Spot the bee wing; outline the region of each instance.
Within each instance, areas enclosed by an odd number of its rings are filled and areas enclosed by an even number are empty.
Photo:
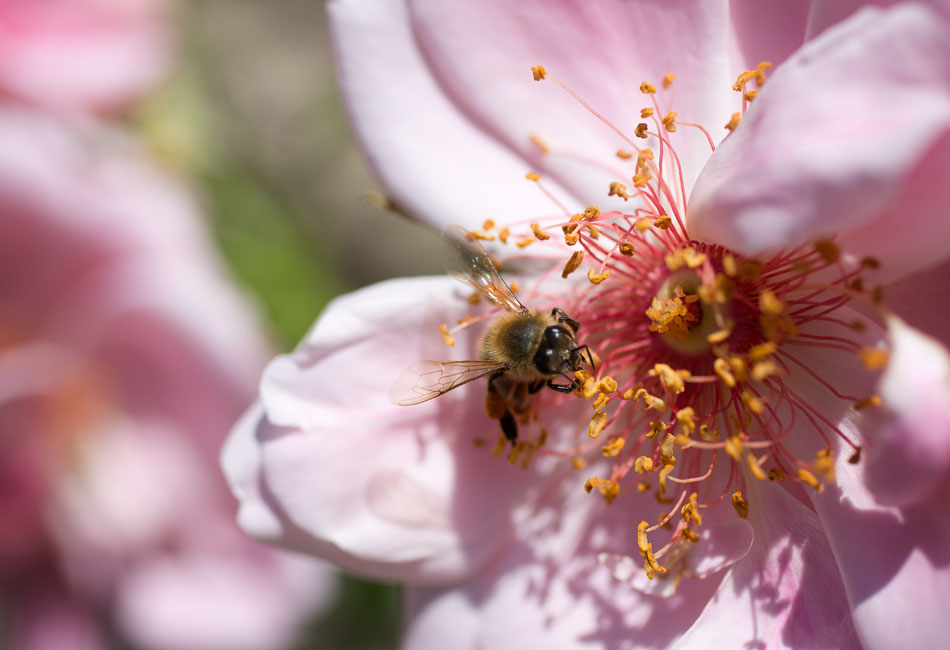
[[[516,297],[501,276],[487,253],[478,241],[470,237],[468,232],[460,226],[453,226],[445,230],[443,234],[445,263],[448,273],[472,286],[492,302],[512,312],[523,313],[529,311]]]
[[[423,360],[412,365],[396,380],[389,393],[389,398],[392,403],[404,406],[414,405],[430,400],[458,387],[506,368],[503,364],[490,360],[445,361]]]

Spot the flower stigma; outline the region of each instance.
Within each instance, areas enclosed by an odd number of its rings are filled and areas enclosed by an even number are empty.
[[[877,395],[854,395],[832,383],[799,358],[802,352],[844,352],[871,373],[881,371],[889,361],[887,349],[866,346],[859,338],[867,322],[842,309],[854,302],[879,311],[880,289],[865,288],[863,274],[880,266],[870,257],[851,264],[831,237],[755,258],[743,256],[714,243],[694,240],[686,229],[686,183],[673,138],[703,137],[714,152],[714,137],[701,125],[681,120],[672,105],[673,74],[639,86],[645,100],[631,138],[541,65],[531,69],[535,81],[557,84],[623,141],[610,165],[618,177],[603,188],[603,195],[623,200],[624,210],[604,210],[592,203],[583,212],[571,213],[545,188],[543,176],[532,171],[525,176],[550,198],[561,215],[531,223],[507,224],[501,229],[491,220],[471,236],[544,251],[543,259],[557,262],[525,295],[531,307],[560,307],[581,324],[577,340],[591,348],[596,368],[576,371],[577,389],[572,396],[544,390],[516,401],[520,438],[510,449],[500,434],[493,452],[526,469],[535,457],[565,458],[577,470],[598,471],[578,483],[612,504],[625,496],[652,492],[658,509],[653,525],[644,519],[636,529],[637,546],[647,577],[680,581],[690,546],[700,543],[704,514],[717,505],[743,519],[754,516],[750,482],[768,484],[765,489],[784,489],[795,484],[818,491],[834,480],[834,448],[842,444],[856,464],[861,448],[801,387],[803,382],[856,412],[881,405]],[[725,118],[719,127],[731,133],[764,84],[771,64],[764,62],[738,76],[733,88],[739,95],[741,110]],[[577,417],[576,426],[563,427],[564,405],[578,399],[589,401],[591,410]],[[551,140],[530,136],[542,156],[558,151]],[[495,393],[485,408],[493,418],[506,407]],[[492,316],[494,312],[460,324],[460,328]],[[659,547],[651,536],[666,535]],[[570,434],[554,436],[547,432],[567,430]]]

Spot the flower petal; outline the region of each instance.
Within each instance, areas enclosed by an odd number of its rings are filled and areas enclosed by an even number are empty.
[[[488,217],[507,222],[557,213],[556,205],[525,180],[525,174],[532,171],[532,164],[471,122],[444,92],[423,60],[409,22],[405,1],[377,2],[338,0],[329,4],[330,24],[343,92],[352,125],[374,173],[397,208],[438,228],[454,223],[475,229]],[[552,183],[547,186],[565,201],[570,197]]]
[[[864,487],[860,468],[840,461],[837,468],[837,485],[828,487],[814,499],[822,524],[830,539],[853,608],[855,625],[865,650],[884,650],[890,648],[934,648],[945,644],[946,612],[944,605],[950,597],[950,528],[946,497],[950,490],[950,482],[945,482],[930,499],[913,508],[901,511],[880,506]]]
[[[909,325],[940,341],[945,346],[950,346],[950,259],[938,265],[902,278],[898,281],[884,286],[884,304]]]
[[[413,583],[433,583],[460,579],[482,565],[510,535],[511,521],[526,491],[544,489],[548,482],[542,470],[512,471],[508,464],[471,443],[484,434],[494,442],[498,425],[485,418],[480,381],[413,408],[394,406],[385,399],[389,386],[404,368],[421,358],[445,358],[450,356],[438,332],[439,323],[473,308],[447,277],[385,282],[334,301],[296,352],[272,361],[261,384],[265,418],[248,417],[237,427],[223,457],[224,468],[243,504],[240,520],[251,534],[325,557],[355,572]],[[475,358],[473,335],[467,352],[455,349],[455,356]]]
[[[883,277],[893,277],[935,264],[946,256],[945,242],[950,235],[950,223],[941,214],[950,197],[950,186],[941,180],[950,164],[950,31],[947,21],[926,6],[910,3],[884,11],[864,10],[812,41],[775,72],[734,133],[719,146],[698,181],[689,206],[690,234],[750,255],[837,234],[839,244],[857,256],[872,255],[884,262]]]
[[[644,79],[658,86],[666,73],[676,73],[674,108],[683,120],[709,125],[724,124],[739,102],[731,87],[737,73],[765,59],[780,62],[803,41],[805,9],[796,3],[753,3],[713,3],[691,0],[656,4],[598,0],[579,2],[521,1],[515,6],[503,0],[476,3],[439,0],[409,0],[412,22],[423,53],[447,93],[473,121],[588,202],[605,203],[609,182],[631,175],[620,170],[606,172],[589,160],[616,161],[614,152],[626,143],[551,81],[534,84],[530,67],[540,65],[571,87],[596,110],[632,137],[640,108],[653,105],[638,89]],[[676,144],[687,175],[687,190],[711,151],[704,137],[697,133]],[[551,153],[545,156],[530,138],[535,134],[551,146]]]
[[[755,540],[749,555],[734,566],[689,632],[673,647],[677,650],[693,648],[736,648],[743,647],[782,648],[818,647],[827,648],[860,648],[851,620],[849,607],[831,549],[815,514],[777,484],[760,484],[750,480],[747,497],[750,504],[749,520],[755,532]]]
[[[878,436],[871,440],[865,470],[867,486],[881,504],[902,506],[912,504],[926,498],[934,488],[950,478],[950,357],[945,346],[909,327],[896,317],[890,317],[888,321],[891,347],[891,358],[880,383],[880,395],[890,416]]]

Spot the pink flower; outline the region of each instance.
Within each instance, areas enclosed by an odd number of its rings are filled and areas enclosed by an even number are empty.
[[[259,548],[233,526],[233,502],[217,472],[218,446],[250,394],[267,350],[254,318],[217,263],[190,197],[172,180],[156,173],[131,143],[115,132],[87,125],[70,125],[18,109],[0,109],[0,502],[0,583],[5,647],[27,650],[113,647],[116,635],[136,647],[160,649],[276,648],[293,640],[299,621],[323,600],[332,586],[323,568]]]
[[[167,20],[168,4],[166,0],[0,0],[0,97],[62,112],[111,112],[125,107],[159,82],[166,74],[171,55],[171,36]]]
[[[950,12],[944,2],[857,9],[858,3],[558,2],[340,2],[330,5],[343,91],[367,157],[396,207],[438,229],[454,221],[508,246],[495,248],[528,267],[521,299],[532,308],[562,307],[582,324],[577,336],[598,354],[597,375],[579,373],[584,398],[543,390],[524,401],[517,444],[508,446],[485,411],[485,388],[477,381],[416,407],[392,407],[385,398],[394,379],[416,359],[476,359],[477,335],[453,326],[456,349],[446,349],[437,329],[471,314],[482,323],[499,310],[473,304],[449,278],[397,279],[333,302],[295,352],[275,358],[263,375],[259,399],[226,446],[223,465],[242,504],[238,520],[253,536],[324,557],[351,571],[408,585],[407,648],[936,647],[944,640],[943,604],[950,595],[950,375],[947,289],[950,146]],[[569,257],[586,254],[573,276]]]

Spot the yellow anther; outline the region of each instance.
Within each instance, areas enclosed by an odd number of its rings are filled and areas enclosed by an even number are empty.
[[[592,404],[592,408],[596,411],[603,409],[609,401],[609,397],[603,393],[599,393],[596,399]]]
[[[599,238],[599,231],[594,225],[590,224],[585,224],[585,228],[589,231],[591,238],[595,240]]]
[[[746,381],[748,378],[747,365],[744,358],[734,355],[728,359],[737,382],[741,383]]]
[[[493,220],[489,218],[484,221],[482,226],[483,230],[488,231],[492,230],[495,226],[496,225],[494,221],[495,220]]]
[[[707,340],[709,343],[714,345],[725,342],[732,334],[732,327],[724,327],[713,332],[707,335]]]
[[[614,481],[606,481],[600,483],[597,487],[600,493],[608,504],[612,503],[615,498],[619,495],[619,485]]]
[[[664,432],[668,429],[667,424],[660,421],[650,421],[650,430],[644,435],[648,438],[655,438],[659,434]]]
[[[732,254],[726,253],[722,257],[723,268],[727,276],[747,282],[754,282],[758,280],[762,269],[762,263],[756,260],[737,260]]]
[[[716,358],[713,364],[714,371],[721,380],[725,383],[727,387],[732,388],[736,386],[736,380],[731,370],[730,365],[724,358]]]
[[[819,450],[816,456],[816,459],[813,465],[814,470],[827,482],[835,482],[835,464],[833,451],[830,449]]]
[[[635,226],[638,232],[643,232],[650,229],[652,226],[652,221],[645,217],[639,219],[635,222]]]
[[[611,394],[617,391],[618,385],[617,381],[613,378],[609,376],[605,376],[600,380],[598,384],[598,388],[602,393],[607,394]]]
[[[589,399],[599,392],[598,390],[597,383],[593,378],[588,378],[584,383],[582,389],[582,395],[584,399]]]
[[[889,355],[887,351],[879,348],[866,347],[862,347],[858,352],[859,359],[867,370],[875,371],[883,369],[887,364],[889,359]]]
[[[594,414],[589,424],[589,437],[593,439],[598,437],[606,424],[607,417],[606,413],[600,412]]]
[[[602,453],[604,457],[614,457],[618,455],[625,445],[625,438],[618,436],[611,436],[611,442],[603,446]]]
[[[667,215],[662,215],[653,221],[653,225],[663,230],[668,229],[672,224],[671,218]]]
[[[627,189],[625,185],[621,183],[617,182],[610,182],[608,196],[618,196],[626,200],[630,199],[627,193]]]
[[[672,111],[662,118],[662,122],[664,126],[668,132],[675,132],[676,130],[675,120],[678,114]]]
[[[578,243],[580,235],[574,231],[569,233],[565,233],[564,238],[565,242],[568,246],[572,246]]]
[[[644,411],[653,409],[661,413],[666,412],[667,408],[666,402],[660,398],[649,394],[644,396]]]
[[[584,384],[593,377],[591,371],[584,369],[575,371],[574,377],[583,385]]]
[[[687,527],[684,526],[680,531],[681,537],[686,540],[694,543],[700,540],[699,536],[697,535]]]
[[[638,473],[651,472],[654,468],[653,460],[649,457],[645,456],[639,456],[635,461],[634,466],[634,470]]]
[[[739,123],[741,118],[741,114],[737,112],[732,115],[728,123],[723,127],[728,130],[732,131],[737,127]]]
[[[664,465],[660,471],[658,475],[658,481],[660,492],[665,495],[667,487],[666,480],[669,475],[675,468],[675,464],[670,463]]]
[[[776,362],[770,359],[754,362],[750,373],[753,380],[760,381],[770,376],[777,375],[781,372],[780,368]]]
[[[621,159],[626,160],[632,159],[634,155],[631,153],[623,149],[617,149],[616,156]]]
[[[637,158],[637,162],[638,166],[645,166],[645,161],[654,159],[654,154],[652,150],[648,148],[644,148],[639,151]]]
[[[799,481],[808,485],[817,491],[823,490],[823,486],[811,472],[805,469],[801,468],[796,473]]]
[[[729,456],[731,457],[737,462],[741,460],[744,445],[740,435],[733,435],[727,439],[724,445],[724,449]]]
[[[718,430],[711,429],[706,423],[702,423],[699,428],[700,435],[703,440],[709,442],[717,442],[720,440],[720,436]]]
[[[632,179],[635,187],[641,188],[646,186],[652,178],[652,174],[648,171],[645,170],[635,175]]]
[[[774,467],[769,470],[767,477],[771,481],[785,482],[786,478],[785,474],[779,467]]]
[[[587,479],[585,483],[584,488],[587,493],[590,493],[594,487],[598,486],[600,482],[599,478],[595,476]]]
[[[689,330],[697,323],[698,319],[695,313],[691,312],[688,305],[699,298],[694,293],[687,297],[681,287],[676,287],[672,296],[664,300],[654,296],[650,309],[645,313],[652,321],[649,327],[650,331],[657,332],[671,337],[675,340],[682,341],[686,339],[689,334]]]
[[[495,241],[495,236],[487,233],[476,231],[469,231],[466,236],[469,241],[481,240],[484,241]]]
[[[881,265],[880,261],[875,258],[867,256],[861,259],[860,262],[861,266],[873,270],[879,269]]]
[[[758,415],[764,412],[764,405],[761,399],[749,390],[746,390],[741,393],[740,398],[747,408],[753,413]]]
[[[765,359],[773,354],[778,349],[778,345],[775,343],[770,341],[764,343],[758,344],[754,346],[749,350],[748,355],[749,361],[754,363],[755,362]]]
[[[819,240],[814,243],[815,250],[824,261],[828,263],[833,263],[839,259],[840,252],[837,245],[832,240]]]
[[[696,431],[695,413],[693,407],[685,407],[677,411],[676,418],[680,425],[684,435],[690,435]]]
[[[545,232],[538,223],[532,223],[530,227],[535,236],[539,240],[546,240],[551,238],[551,236]]]
[[[634,132],[635,136],[642,139],[646,139],[648,137],[647,132],[648,126],[645,122],[640,122],[636,127]]]
[[[644,480],[637,483],[637,490],[642,493],[649,491],[651,487],[649,481]]]
[[[765,84],[766,78],[765,71],[772,67],[772,63],[767,61],[761,61],[757,66],[754,72],[755,74],[756,84],[760,87]]]
[[[500,394],[494,391],[487,392],[486,401],[486,412],[489,418],[494,419],[501,419],[507,411],[507,406],[504,400]]]
[[[645,81],[640,84],[640,91],[644,94],[655,94],[656,88],[651,84]]]
[[[531,67],[532,74],[535,81],[545,80],[547,73],[543,65],[539,65]]]
[[[584,219],[589,220],[595,220],[600,216],[601,212],[598,206],[594,205],[588,205],[585,209],[583,213]]]
[[[508,442],[506,437],[502,434],[499,434],[498,438],[494,447],[492,451],[492,455],[496,457],[500,456],[508,446]]]
[[[881,303],[883,300],[883,287],[879,286],[873,288],[871,292],[871,296],[872,300],[876,303]]]
[[[855,410],[863,410],[869,408],[873,408],[880,407],[882,403],[881,398],[877,395],[872,395],[857,402],[856,402],[854,406]]]
[[[667,90],[672,84],[675,79],[675,75],[672,73],[666,73],[662,80],[662,87]]]
[[[517,293],[521,289],[517,282],[512,281],[509,285],[510,290],[514,293]]]
[[[508,463],[513,466],[518,460],[519,456],[525,451],[526,445],[524,441],[519,441],[511,450],[507,458]]]
[[[684,379],[689,378],[691,374],[688,370],[675,370],[667,364],[661,363],[656,363],[648,375],[658,377],[663,385],[668,389],[675,394],[682,393],[685,389]]]
[[[748,517],[749,507],[748,503],[742,496],[741,491],[736,491],[731,498],[732,504],[737,514],[740,518],[745,519]]]
[[[740,92],[744,90],[745,84],[754,78],[756,74],[755,71],[748,70],[743,72],[738,76],[736,81],[732,87],[734,91]]]
[[[595,269],[589,269],[588,274],[588,278],[591,283],[596,285],[602,283],[610,274],[610,269],[605,269],[603,273],[598,273],[593,270]]]
[[[507,226],[500,229],[498,233],[498,238],[503,244],[507,244],[507,240],[510,235],[510,230]]]
[[[440,333],[446,345],[450,347],[454,347],[455,343],[455,339],[450,333],[445,323],[440,326]]]
[[[533,172],[530,172],[525,175],[526,179],[530,181],[536,182],[541,180],[542,178],[543,177],[538,174]]]
[[[642,119],[650,118],[654,113],[654,109],[650,107],[646,107],[641,110],[640,115]]]
[[[621,254],[627,257],[631,257],[635,254],[635,249],[634,245],[626,241],[620,242],[619,249],[618,249]]]
[[[584,468],[587,466],[587,462],[583,458],[577,457],[571,458],[571,463],[573,468],[579,470]]]
[[[683,506],[681,510],[681,517],[683,522],[687,523],[691,520],[695,521],[697,526],[702,525],[702,519],[699,513],[698,496],[695,492],[690,495],[688,503]]]
[[[481,295],[478,291],[468,295],[467,299],[469,303],[474,304],[478,304],[481,299]]]
[[[580,266],[584,256],[584,250],[577,250],[572,255],[567,262],[562,272],[562,278],[566,278]]]
[[[550,152],[550,148],[546,142],[542,138],[536,134],[530,135],[530,140],[537,148],[542,154],[547,154]]]
[[[759,308],[763,313],[771,315],[778,315],[782,314],[784,310],[784,306],[773,291],[769,289],[763,289],[759,296]]]
[[[760,92],[757,90],[746,90],[743,94],[743,99],[749,102],[753,101],[757,96]]]
[[[766,457],[757,460],[750,452],[746,457],[748,462],[749,468],[751,472],[758,480],[763,481],[766,479],[766,475],[761,467],[760,462],[764,461]]]

